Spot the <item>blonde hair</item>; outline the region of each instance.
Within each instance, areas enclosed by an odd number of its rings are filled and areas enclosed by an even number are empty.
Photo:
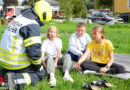
[[[106,39],[105,35],[104,34],[104,29],[102,25],[97,25],[93,27],[91,31],[95,31],[94,30],[102,34],[101,38],[102,36],[102,39]]]
[[[47,38],[49,38],[50,40],[49,33],[52,29],[56,29],[56,37],[58,37],[58,31],[56,27],[57,26],[50,26],[48,29],[47,34]]]

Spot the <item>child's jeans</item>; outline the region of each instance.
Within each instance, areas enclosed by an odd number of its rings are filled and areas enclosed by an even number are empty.
[[[74,61],[78,62],[78,60],[79,60],[81,56],[76,55],[70,51],[67,53],[71,56],[71,60]],[[86,50],[82,51],[84,54],[85,51]]]

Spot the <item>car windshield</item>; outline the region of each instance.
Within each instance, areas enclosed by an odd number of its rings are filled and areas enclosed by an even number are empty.
[[[97,14],[93,14],[92,17],[100,17],[111,18],[109,15],[102,13],[95,13]]]
[[[107,18],[109,18],[111,17],[105,14],[103,15]]]

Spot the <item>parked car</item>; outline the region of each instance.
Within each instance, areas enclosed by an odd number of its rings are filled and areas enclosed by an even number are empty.
[[[94,22],[100,24],[107,24],[108,22],[119,23],[123,23],[125,21],[123,19],[118,17],[119,18],[112,17],[104,13],[94,13],[96,14],[91,15],[93,16],[87,17],[93,21],[91,22]]]

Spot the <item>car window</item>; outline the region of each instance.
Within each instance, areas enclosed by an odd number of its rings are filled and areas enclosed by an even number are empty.
[[[106,18],[106,15],[102,14],[104,15],[102,16]]]
[[[103,14],[99,14],[99,17],[104,17],[104,15]]]
[[[93,17],[97,17],[97,15],[95,14],[93,14]]]
[[[93,14],[92,17],[106,17],[104,14],[100,13],[95,13],[97,14]]]
[[[95,14],[94,17],[99,17],[99,14]]]
[[[105,15],[106,18],[110,18],[110,16],[109,15]]]

